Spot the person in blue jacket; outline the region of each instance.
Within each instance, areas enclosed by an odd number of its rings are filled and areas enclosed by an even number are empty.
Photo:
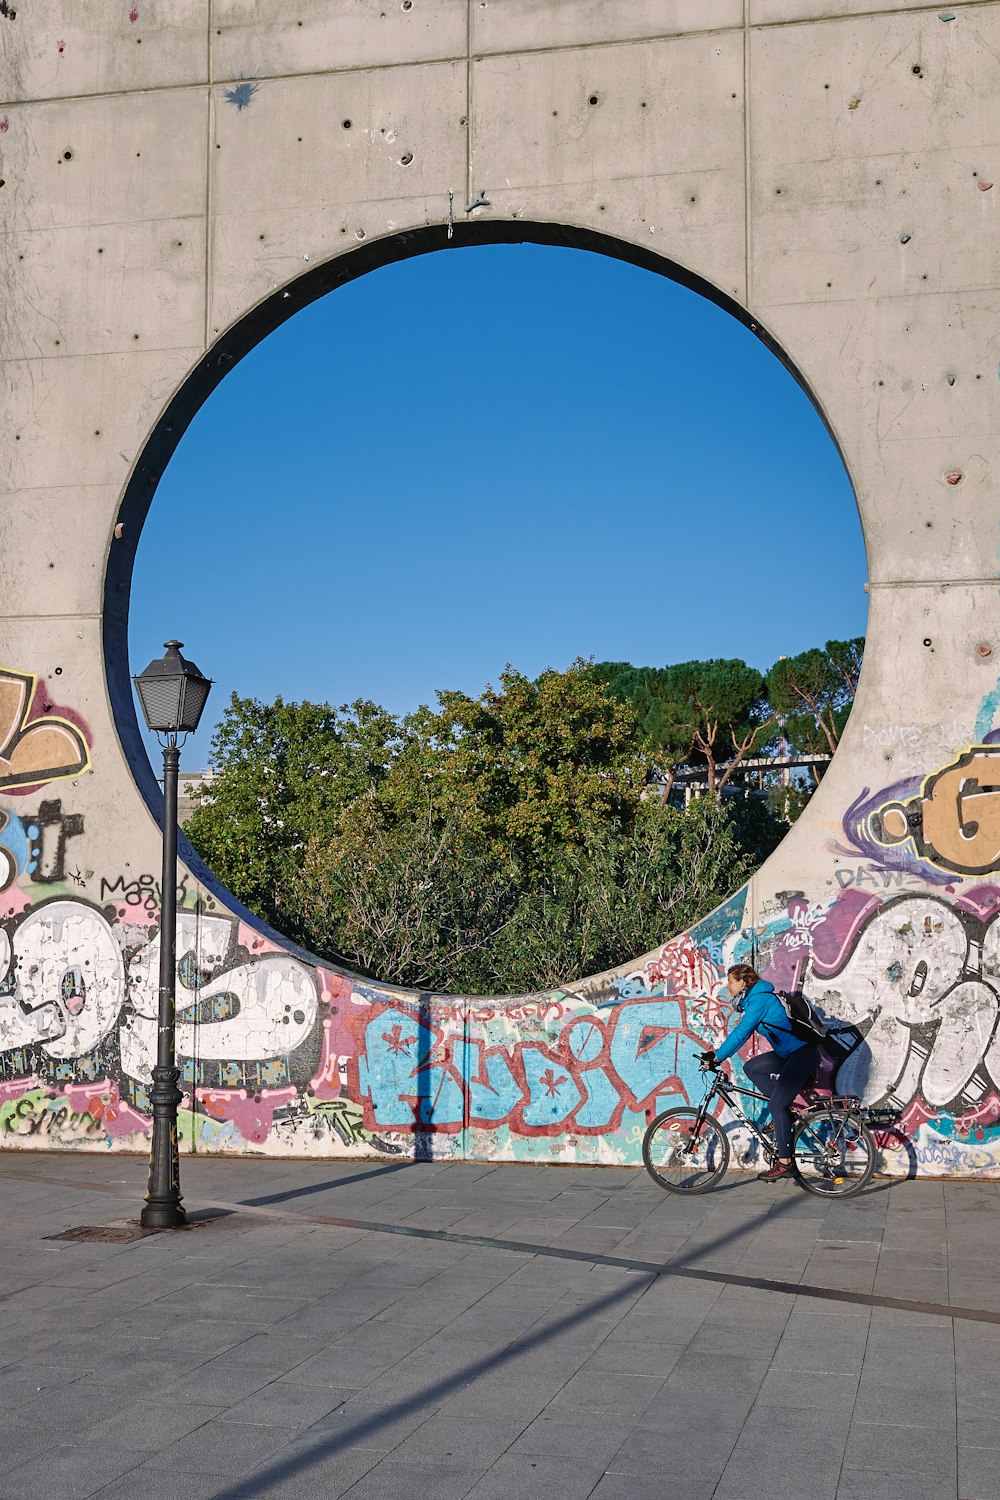
[[[760,1032],[773,1049],[744,1061],[743,1067],[753,1086],[768,1098],[775,1135],[776,1159],[768,1170],[759,1174],[760,1180],[773,1181],[792,1175],[790,1104],[818,1068],[820,1061],[819,1047],[802,1042],[791,1030],[788,1016],[770,983],[762,979],[749,964],[738,964],[728,968],[727,985],[743,1017],[716,1050],[703,1054],[710,1064],[720,1063],[738,1051],[755,1032]]]

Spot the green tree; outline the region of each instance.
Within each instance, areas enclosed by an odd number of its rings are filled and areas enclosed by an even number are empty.
[[[645,733],[647,747],[657,747],[670,770],[657,763],[657,768],[667,781],[668,795],[676,767],[687,760],[705,767],[709,791],[723,789],[748,754],[764,743],[774,718],[769,714],[763,676],[740,659],[712,659],[691,661],[660,668],[631,668],[622,663],[597,663],[592,672],[616,696],[632,704]]]
[[[515,992],[548,987],[613,968],[652,949],[706,914],[742,884],[756,866],[755,856],[742,846],[731,802],[710,795],[681,810],[657,799],[644,803],[629,832],[611,828],[595,830],[586,844],[570,852],[562,865],[542,878],[535,889],[524,894],[502,935],[504,988]]]
[[[864,638],[855,638],[847,641],[828,641],[823,649],[813,648],[792,657],[782,658],[768,671],[766,682],[768,697],[776,714],[782,716],[785,735],[793,747],[807,754],[834,754],[855,697],[863,657]]]
[[[310,838],[331,836],[342,810],[385,779],[400,742],[399,721],[373,703],[361,701],[339,710],[309,702],[287,703],[280,697],[271,705],[233,695],[212,739],[212,761],[216,774],[184,831],[217,875],[244,903],[273,923],[284,921],[282,890],[289,866]]]
[[[643,797],[651,738],[632,705],[606,690],[588,665],[578,661],[566,672],[545,672],[535,682],[510,668],[478,698],[449,691],[402,722],[367,702],[344,708],[233,698],[213,742],[217,777],[188,829],[198,849],[239,898],[314,951],[398,984],[461,993],[521,993],[613,967],[680,930],[735,889],[777,840],[778,825],[761,804],[709,796],[686,811]],[[686,697],[666,703],[685,712],[700,724]]]
[[[583,842],[590,827],[616,821],[628,823],[639,806],[647,769],[639,726],[631,707],[608,696],[582,661],[563,672],[547,670],[535,681],[507,666],[497,688],[489,687],[476,699],[459,692],[440,692],[436,712],[424,707],[405,721],[407,744],[397,761],[385,792],[397,806],[422,807],[431,799],[441,815],[454,815],[462,828],[502,853],[514,853],[528,869],[558,861],[565,847]]]
[[[522,892],[515,862],[463,828],[454,816],[440,818],[432,812],[387,818],[374,799],[362,799],[349,810],[335,839],[309,838],[300,861],[286,871],[282,899],[298,933],[312,950],[338,958],[360,972],[419,989],[492,991],[504,966],[496,950]]]
[[[685,703],[692,729],[691,751],[705,761],[709,791],[722,790],[750,752],[764,743],[773,718],[768,709],[764,680],[761,674],[740,659],[710,659],[685,663],[669,668],[672,695],[679,704]],[[720,774],[720,761],[725,764]]]
[[[678,767],[686,761],[692,750],[693,728],[687,703],[674,692],[669,668],[635,667],[625,662],[603,662],[592,665],[591,674],[614,698],[631,706],[638,719],[643,738],[643,747],[649,759],[649,767],[663,786],[665,799],[670,797]]]
[[[353,967],[411,987],[457,993],[525,993],[611,968],[650,949],[710,910],[748,878],[758,857],[741,842],[740,817],[743,800],[704,797],[684,811],[655,800],[641,805],[628,832],[613,821],[601,826],[591,822],[582,840],[564,846],[559,861],[527,868],[514,852],[505,853],[463,830],[453,817],[411,817],[388,822],[375,815],[373,802],[352,810],[335,844],[313,840],[287,888],[298,926],[318,952],[333,953]]]

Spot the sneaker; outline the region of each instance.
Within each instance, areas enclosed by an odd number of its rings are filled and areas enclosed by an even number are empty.
[[[794,1172],[792,1164],[775,1161],[767,1170],[758,1174],[758,1181],[774,1181],[793,1176]]]

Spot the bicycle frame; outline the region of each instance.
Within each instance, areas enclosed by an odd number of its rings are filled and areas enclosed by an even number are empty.
[[[747,1127],[761,1146],[768,1161],[776,1160],[775,1141],[766,1135],[754,1120],[750,1119],[738,1102],[737,1096],[765,1105],[770,1112],[770,1099],[757,1090],[737,1084],[721,1070],[714,1070],[713,1081],[703,1100],[696,1119],[695,1134],[699,1131],[713,1101],[720,1097],[741,1123]],[[860,1123],[869,1115],[889,1114],[895,1112],[864,1109],[856,1097],[831,1094],[828,1101],[810,1102],[806,1110],[791,1110],[793,1124],[828,1105],[844,1110]],[[803,1090],[806,1096],[814,1090]]]
[[[729,1077],[716,1069],[710,1086],[703,1100],[697,1116],[693,1135],[697,1136],[715,1098],[719,1097],[749,1130],[760,1144],[768,1161],[774,1160],[776,1156],[774,1143],[744,1111],[735,1096],[740,1096],[770,1107],[768,1098],[757,1090],[735,1084]]]

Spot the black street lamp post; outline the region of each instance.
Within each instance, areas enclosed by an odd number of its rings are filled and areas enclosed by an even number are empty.
[[[150,1092],[153,1119],[147,1196],[140,1223],[149,1228],[174,1228],[186,1222],[180,1194],[177,1110],[182,1097],[175,1052],[175,954],[176,940],[178,739],[196,730],[212,683],[180,655],[180,641],[167,641],[165,657],[152,662],[134,681],[147,725],[163,746],[164,792],[157,1047]]]

